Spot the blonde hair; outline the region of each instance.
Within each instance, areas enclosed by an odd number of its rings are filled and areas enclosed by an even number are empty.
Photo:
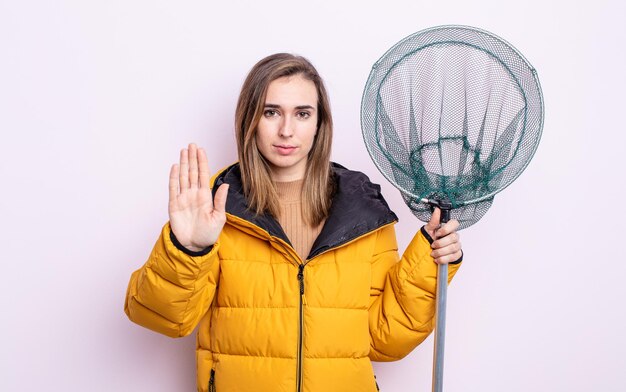
[[[318,106],[317,133],[308,157],[302,192],[302,208],[304,221],[311,225],[318,225],[328,216],[334,189],[330,165],[330,157],[333,127],[328,96],[322,80],[317,71],[309,61],[303,57],[285,53],[277,53],[260,60],[250,71],[242,87],[235,112],[235,132],[244,194],[251,210],[258,214],[269,213],[275,217],[279,216],[279,201],[275,186],[271,178],[269,165],[258,149],[256,142],[257,127],[263,114],[267,90],[270,83],[279,78],[298,75],[313,82],[316,88],[318,97]]]

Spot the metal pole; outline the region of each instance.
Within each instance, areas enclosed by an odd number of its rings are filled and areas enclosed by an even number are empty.
[[[435,318],[435,330],[434,347],[432,392],[443,392],[443,365],[444,359],[445,337],[446,314],[447,294],[448,264],[439,264],[437,271],[436,303]],[[448,200],[442,200],[432,201],[431,199],[430,204],[441,208],[440,222],[440,226],[448,222],[450,218],[450,213],[452,206]]]
[[[444,357],[445,335],[446,314],[447,294],[447,287],[448,267],[447,263],[438,265],[436,298],[435,329],[433,367],[433,383],[432,392],[443,392],[443,365]]]

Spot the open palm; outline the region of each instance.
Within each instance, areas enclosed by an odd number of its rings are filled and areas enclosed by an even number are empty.
[[[214,201],[210,187],[210,177],[206,152],[192,143],[185,149],[181,150],[180,157],[180,163],[172,166],[169,179],[169,202],[168,209],[171,228],[178,241],[186,248],[192,251],[199,251],[215,243],[226,221],[225,209],[228,187],[226,183],[217,190]]]

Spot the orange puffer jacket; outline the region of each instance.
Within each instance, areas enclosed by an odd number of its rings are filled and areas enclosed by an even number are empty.
[[[278,223],[270,216],[256,216],[248,210],[242,190],[238,165],[230,166],[216,177],[214,190],[223,182],[230,184],[227,206],[227,222],[216,244],[203,252],[191,252],[181,247],[166,224],[146,264],[132,274],[127,293],[125,311],[130,319],[138,324],[172,337],[188,336],[199,323],[197,343],[197,391],[312,392],[376,392],[377,387],[370,361],[392,361],[404,357],[431,332],[435,307],[436,265],[430,255],[429,238],[423,229],[417,233],[402,257],[398,256],[394,225],[397,219],[380,194],[378,186],[371,183],[366,176],[333,164],[337,189],[330,214],[306,261],[298,256]],[[450,280],[458,268],[456,264],[450,266]]]

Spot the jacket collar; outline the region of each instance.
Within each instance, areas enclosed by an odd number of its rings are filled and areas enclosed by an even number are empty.
[[[330,249],[338,247],[388,224],[395,222],[399,219],[391,210],[381,194],[379,185],[371,183],[365,174],[349,170],[338,164],[332,162],[332,166],[336,188],[329,215],[318,237],[314,243],[307,260]],[[223,183],[230,184],[225,212],[247,221],[261,229],[270,236],[279,238],[287,243],[291,244],[282,228],[275,218],[268,214],[257,215],[248,208],[248,203],[244,197],[239,164],[235,163],[217,175],[213,186],[214,191]]]

